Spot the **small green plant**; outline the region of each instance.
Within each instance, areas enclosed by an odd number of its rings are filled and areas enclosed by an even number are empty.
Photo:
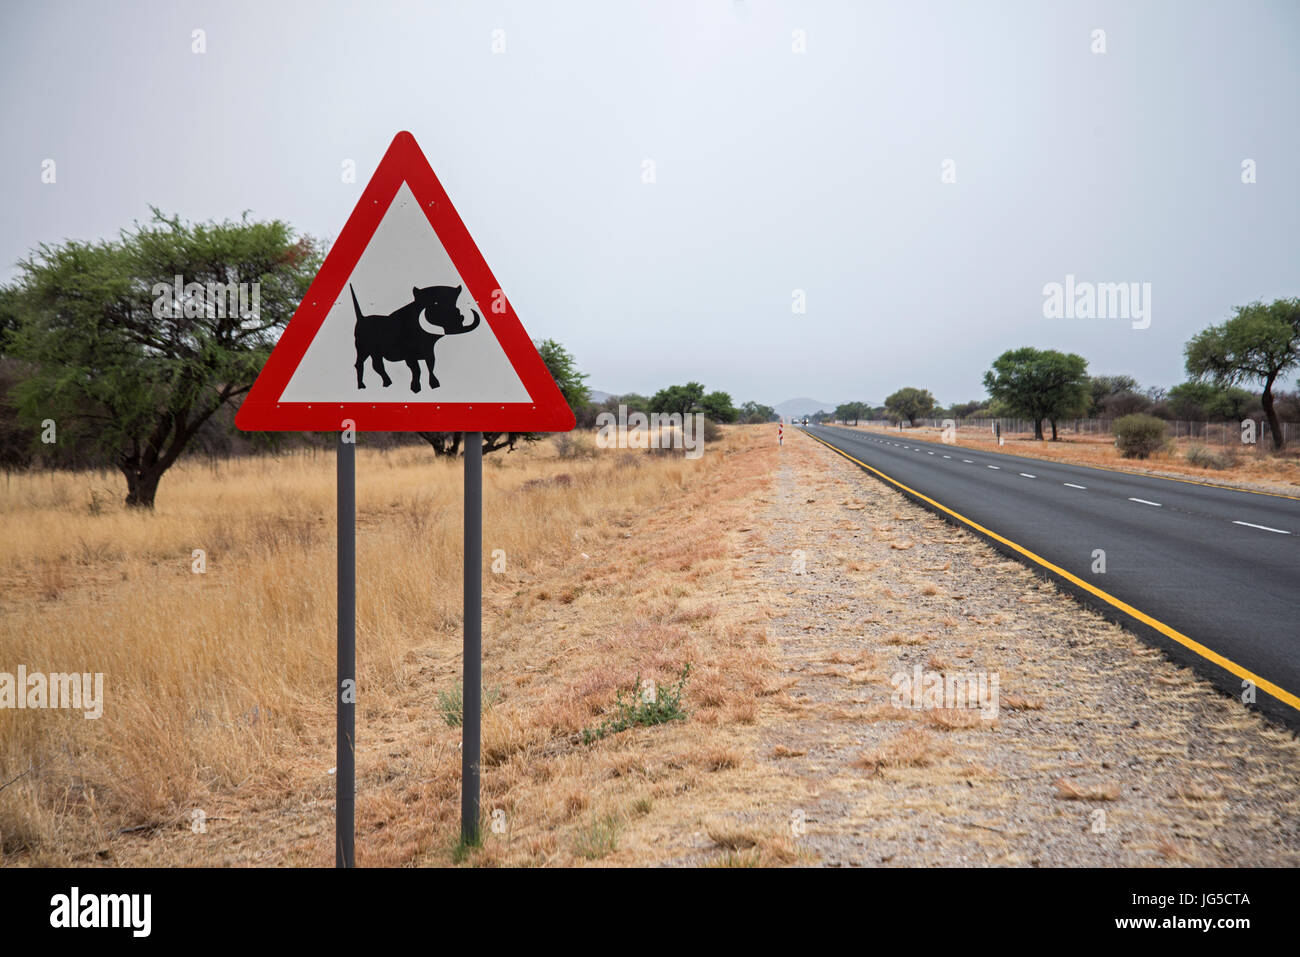
[[[438,702],[438,711],[449,726],[454,727],[461,727],[463,723],[463,690],[461,684],[457,683],[450,691],[441,691],[437,692]],[[500,695],[496,689],[485,689],[482,696],[481,711],[489,710],[495,703]]]
[[[1117,419],[1112,426],[1112,431],[1116,438],[1116,446],[1124,458],[1134,458],[1145,459],[1166,445],[1166,425],[1161,419],[1145,414],[1132,414]]]
[[[463,833],[458,835],[452,847],[452,861],[457,864],[463,863],[471,857],[475,851],[482,847],[484,842],[483,833],[484,829],[481,825],[475,833],[468,838]]]
[[[574,851],[578,856],[589,859],[601,858],[617,850],[623,824],[616,814],[608,814],[594,819],[590,825],[579,832],[575,840]]]
[[[1186,462],[1197,467],[1218,470],[1231,468],[1236,464],[1233,456],[1229,453],[1216,452],[1198,444],[1190,446],[1185,454]]]
[[[730,850],[720,857],[709,862],[708,866],[716,868],[755,868],[761,865],[761,855],[757,847],[744,850]]]
[[[639,674],[630,688],[622,688],[617,691],[613,716],[605,719],[596,728],[583,728],[582,740],[585,745],[635,726],[650,726],[684,719],[688,716],[681,706],[681,698],[692,666],[688,662],[681,671],[677,681],[672,684],[656,688],[654,695],[647,695]]]

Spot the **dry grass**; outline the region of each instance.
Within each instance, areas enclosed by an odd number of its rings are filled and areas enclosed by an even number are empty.
[[[932,735],[921,729],[908,728],[876,749],[854,762],[853,766],[861,769],[877,771],[883,768],[924,768],[932,766],[937,760],[952,752],[949,747],[936,741]]]
[[[777,759],[784,758],[800,757],[807,754],[806,749],[793,749],[783,745],[776,745],[771,752],[772,757]]]
[[[176,467],[164,478],[154,514],[131,513],[103,491],[113,477],[93,473],[16,475],[0,492],[0,638],[5,670],[103,672],[106,704],[99,721],[57,711],[8,711],[0,725],[0,785],[24,775],[0,791],[0,859],[35,863],[328,864],[332,859],[335,534],[333,455],[303,454]],[[621,855],[624,811],[588,811],[621,797],[626,783],[669,782],[669,796],[699,772],[739,767],[742,752],[711,740],[720,727],[752,725],[767,671],[756,607],[720,610],[713,598],[736,586],[724,540],[769,470],[764,432],[735,428],[700,459],[611,450],[577,460],[559,459],[550,443],[486,459],[484,474],[484,684],[496,700],[484,716],[484,814],[503,810],[510,837],[473,852],[482,863],[562,863]],[[358,862],[373,865],[451,863],[458,816],[460,733],[436,714],[436,692],[454,688],[460,669],[461,470],[418,447],[382,452],[358,450]],[[638,674],[667,684],[688,661],[703,666],[686,688],[687,723],[626,733],[586,749],[576,741]],[[637,736],[655,742],[621,778],[604,759]],[[188,827],[194,807],[216,821],[201,838]],[[205,552],[206,574],[192,572],[195,549]],[[490,570],[496,549],[504,553],[505,571]]]
[[[1061,778],[1055,782],[1058,797],[1065,800],[1092,801],[1113,801],[1118,800],[1120,793],[1120,786],[1116,783],[1110,783],[1087,785]]]

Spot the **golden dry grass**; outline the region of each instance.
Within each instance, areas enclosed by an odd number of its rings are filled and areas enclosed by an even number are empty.
[[[325,452],[207,464],[184,463],[165,475],[154,514],[126,512],[111,476],[92,473],[13,476],[0,493],[0,670],[103,672],[106,704],[99,721],[60,711],[6,711],[0,727],[0,795],[0,849],[5,860],[32,863],[332,863],[335,598],[334,458]],[[648,809],[703,774],[737,768],[744,756],[717,738],[717,728],[753,723],[765,673],[755,608],[721,614],[710,597],[732,582],[725,528],[763,480],[766,467],[750,430],[736,429],[699,459],[614,449],[581,460],[560,460],[549,443],[484,461],[485,686],[496,698],[483,720],[484,812],[502,810],[508,837],[478,852],[482,863],[573,863],[616,855],[628,805]],[[420,448],[377,451],[358,450],[358,863],[367,864],[451,863],[458,816],[460,731],[439,720],[435,695],[458,682],[461,623],[461,470]],[[669,748],[625,763],[626,739],[581,748],[576,739],[638,674],[666,684],[689,661],[699,666],[687,689],[688,722],[648,731]],[[195,807],[214,822],[200,839],[188,827]],[[205,551],[206,573],[192,571],[196,548]]]

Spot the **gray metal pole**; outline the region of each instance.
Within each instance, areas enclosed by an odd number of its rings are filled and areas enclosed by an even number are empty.
[[[464,630],[462,700],[463,704],[462,779],[462,839],[467,843],[476,843],[479,835],[480,803],[481,705],[481,675],[482,473],[482,434],[478,432],[465,433],[464,480],[464,575],[463,608]]]
[[[336,867],[354,867],[355,759],[355,628],[356,606],[355,555],[355,441],[344,440],[348,433],[340,432],[337,449],[337,673],[336,696],[337,709],[336,732]]]

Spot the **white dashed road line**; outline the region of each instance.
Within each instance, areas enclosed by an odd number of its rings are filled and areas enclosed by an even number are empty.
[[[992,465],[988,465],[987,468],[995,470],[1000,470],[999,466]]]
[[[1086,490],[1087,486],[1084,486],[1066,482],[1062,485],[1078,489]]]
[[[1036,479],[1036,476],[1028,473],[1019,473],[1020,476],[1032,479]]]
[[[1247,522],[1238,521],[1234,520],[1233,524],[1241,525],[1267,531],[1282,534],[1291,534],[1291,532]]]
[[[1162,507],[1161,503],[1158,503],[1138,498],[1130,497],[1129,496],[1129,500],[1135,502],[1152,506],[1157,507]]]

